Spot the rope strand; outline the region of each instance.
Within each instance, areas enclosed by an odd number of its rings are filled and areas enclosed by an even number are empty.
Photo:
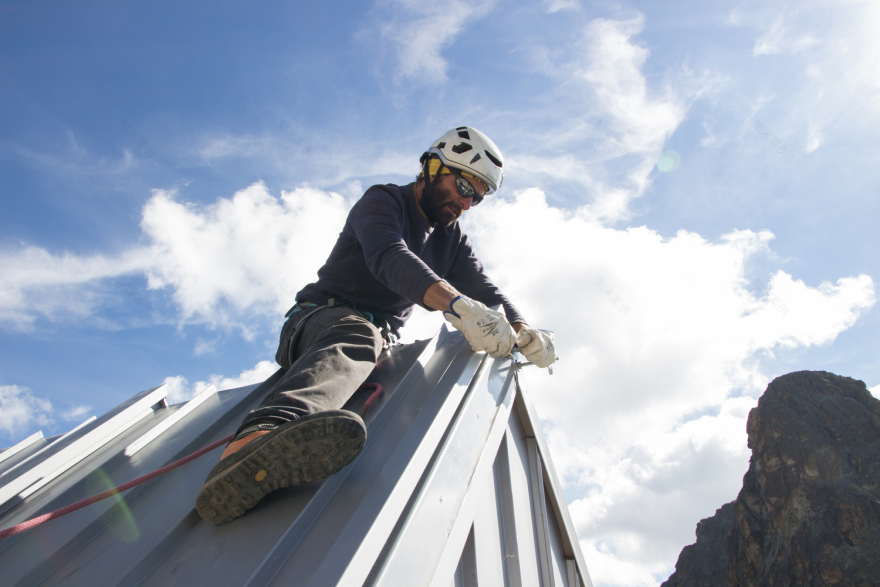
[[[195,452],[157,470],[114,488],[67,506],[0,531],[0,540],[37,526],[50,520],[55,519],[125,491],[169,472],[229,442],[234,435],[230,435],[211,444]]]
[[[1,540],[78,510],[123,492],[165,474],[202,456],[233,440],[234,434],[231,434],[193,453],[159,469],[111,489],[46,514],[37,517],[0,531],[0,540]],[[382,394],[383,388],[381,384],[375,383],[364,383],[358,390],[373,388],[374,391],[366,401],[359,415],[363,417],[376,399]]]

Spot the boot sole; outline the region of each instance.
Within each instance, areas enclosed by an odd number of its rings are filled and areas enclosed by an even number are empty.
[[[200,490],[196,502],[196,509],[202,518],[215,525],[225,524],[244,514],[270,492],[283,488],[321,480],[337,472],[353,460],[364,446],[366,438],[366,428],[359,416],[351,412],[336,410],[302,418],[280,427],[269,434],[252,442],[216,465]]]

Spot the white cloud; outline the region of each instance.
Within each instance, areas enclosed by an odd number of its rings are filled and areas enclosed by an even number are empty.
[[[807,153],[814,151],[825,139],[817,130],[821,128],[850,143],[864,134],[870,142],[869,130],[880,116],[880,3],[867,1],[840,2],[829,0],[799,4],[795,9],[785,2],[762,2],[746,0],[732,12],[731,20],[734,24],[756,30],[758,35],[753,52],[762,61],[782,62],[791,71],[803,71],[807,78],[801,82],[794,76],[775,81],[775,88],[784,92],[785,102],[777,107],[774,118],[785,118],[791,133],[803,128]]]
[[[16,385],[1,385],[0,390],[0,432],[5,432],[8,436],[13,437],[33,426],[45,426],[51,424],[52,404],[48,401],[34,396],[30,389]]]
[[[684,120],[690,104],[697,99],[717,93],[727,83],[724,77],[684,66],[649,84],[644,71],[648,69],[649,49],[637,40],[645,25],[645,17],[640,14],[632,18],[621,20],[597,18],[585,26],[576,41],[561,49],[551,50],[542,46],[528,48],[528,58],[534,72],[549,76],[556,84],[541,100],[548,103],[538,121],[533,108],[520,117],[527,122],[519,133],[531,134],[528,141],[516,141],[508,154],[507,171],[512,177],[527,178],[531,185],[543,185],[549,179],[573,183],[576,204],[589,203],[581,212],[603,222],[612,223],[630,218],[630,201],[643,195],[667,140]]]
[[[614,130],[623,133],[622,142],[633,150],[655,153],[661,149],[666,139],[683,119],[686,109],[684,102],[669,87],[657,97],[649,96],[646,80],[641,70],[650,53],[647,49],[634,43],[631,39],[642,31],[644,24],[644,16],[640,15],[636,18],[626,21],[595,19],[588,25],[584,37],[587,47],[581,69],[575,74],[590,83],[603,109],[613,120]]]
[[[494,4],[493,0],[476,3],[466,3],[460,0],[453,0],[442,3],[427,3],[414,0],[388,0],[379,4],[388,8],[392,16],[380,26],[381,36],[396,46],[397,76],[435,84],[446,81],[447,62],[440,53],[450,46],[466,25],[472,24],[487,13]]]
[[[117,256],[54,254],[34,246],[0,252],[0,319],[18,329],[30,329],[38,316],[60,321],[94,316],[110,294],[102,285],[108,280],[135,273],[147,275],[150,289],[169,288],[180,310],[180,323],[195,322],[239,327],[248,338],[254,330],[240,318],[282,315],[293,303],[298,288],[315,279],[317,271],[331,249],[352,203],[339,195],[304,186],[281,194],[280,198],[270,195],[264,184],[258,182],[228,198],[220,198],[212,205],[202,207],[176,200],[174,191],[156,190],[144,207],[141,225],[149,244],[130,249]],[[195,350],[197,354],[211,352],[211,341],[200,341]]]
[[[92,407],[87,405],[81,405],[72,408],[62,413],[61,416],[64,420],[75,420],[80,419],[84,415],[88,413],[92,410]]]
[[[880,384],[877,385],[869,388],[868,388],[870,393],[876,398],[880,399]]]
[[[153,262],[148,274],[151,288],[169,287],[180,310],[182,321],[199,321],[211,324],[238,324],[247,337],[251,335],[250,327],[236,320],[242,315],[282,315],[294,302],[294,297],[299,288],[316,278],[316,274],[336,240],[351,203],[338,195],[309,187],[298,188],[292,192],[282,192],[280,199],[271,195],[263,183],[259,182],[209,206],[201,207],[176,201],[174,192],[157,190],[145,206],[141,226],[151,243],[149,248]]]
[[[784,13],[777,16],[761,37],[756,41],[753,51],[754,56],[769,54],[775,54],[784,52],[791,53],[798,53],[819,43],[819,40],[808,34],[797,36],[791,35],[787,22],[791,19],[793,15]]]
[[[564,10],[576,10],[580,8],[580,4],[578,0],[545,0],[544,5],[548,13],[555,13]]]
[[[548,206],[540,189],[520,191],[514,201],[493,199],[466,218],[468,231],[490,274],[534,326],[555,330],[561,359],[550,378],[544,370],[526,369],[522,377],[539,409],[555,463],[569,495],[576,498],[570,506],[580,537],[600,559],[590,568],[596,582],[612,585],[654,585],[658,576],[670,571],[682,547],[692,542],[695,523],[735,497],[748,462],[745,427],[747,414],[771,377],[760,362],[781,349],[828,344],[876,302],[873,280],[867,276],[846,277],[813,288],[781,270],[764,278],[768,286],[756,288],[745,279],[749,258],[769,255],[770,232],[735,231],[714,243],[686,230],[668,239],[643,226],[617,230],[603,226],[582,211],[567,212]],[[525,217],[540,246],[513,247],[510,226],[519,226]]]
[[[191,149],[181,155],[189,165],[226,166],[233,164],[256,165],[255,173],[264,173],[267,167],[273,169],[275,173],[298,184],[307,172],[311,186],[342,186],[341,191],[344,197],[360,197],[364,192],[358,186],[363,178],[378,177],[401,174],[414,175],[417,170],[419,152],[402,153],[400,137],[391,135],[386,137],[358,136],[348,126],[336,135],[324,128],[320,133],[283,121],[268,133],[234,135],[227,132],[202,135]],[[313,155],[321,151],[333,151],[334,157],[318,157]],[[371,145],[371,149],[364,150],[365,141]]]
[[[187,401],[213,384],[218,391],[241,387],[264,381],[278,370],[279,366],[272,361],[265,360],[258,363],[253,368],[242,371],[238,376],[230,377],[215,374],[208,377],[207,381],[198,381],[191,385],[185,377],[181,376],[168,377],[163,381],[169,388],[167,398],[169,405]]]
[[[820,147],[824,137],[818,125],[812,122],[809,127],[809,133],[804,151],[806,153],[811,153]]]
[[[212,354],[216,353],[216,347],[219,339],[206,340],[198,337],[194,350],[194,354],[197,356],[208,354]]]
[[[109,257],[102,255],[90,255],[82,256],[69,253],[53,254],[41,247],[25,246],[17,249],[0,251],[0,320],[18,329],[30,329],[38,316],[54,319],[84,317],[93,313],[101,298],[101,293],[96,286],[100,280],[120,276],[143,269],[150,264],[145,250],[133,249],[118,257]]]
[[[601,225],[590,207],[568,212],[548,206],[543,191],[532,189],[521,191],[513,201],[493,197],[464,219],[491,276],[517,304],[533,326],[555,329],[562,359],[551,379],[542,371],[527,369],[523,378],[538,404],[559,474],[575,499],[571,506],[579,536],[610,570],[616,562],[627,573],[605,576],[602,563],[590,569],[599,581],[611,584],[648,585],[646,577],[667,571],[682,547],[693,541],[693,524],[733,497],[748,458],[744,435],[746,414],[769,379],[759,362],[781,349],[824,344],[833,340],[875,302],[874,283],[868,276],[845,277],[813,288],[782,270],[765,276],[767,287],[750,287],[744,277],[749,257],[770,255],[771,232],[735,231],[714,243],[686,230],[666,239],[644,226],[618,230]],[[240,324],[246,337],[254,334],[253,316],[280,316],[327,255],[352,203],[339,195],[304,186],[274,198],[260,182],[209,205],[199,206],[176,200],[173,192],[157,190],[143,209],[144,246],[117,258],[33,255],[30,272],[21,270],[25,260],[11,258],[28,290],[39,292],[40,285],[84,287],[136,266],[147,266],[151,288],[168,288],[184,323]],[[222,390],[262,381],[278,368],[269,360],[232,378],[216,375],[192,384],[180,376],[166,378],[170,401],[185,401],[212,383]],[[432,335],[443,317],[421,312],[404,333],[412,338]],[[527,217],[532,235],[540,235],[540,246],[522,247],[510,227],[520,226]],[[15,395],[39,417],[51,407],[15,389]],[[199,349],[208,350],[212,341],[199,341]],[[22,301],[21,312],[35,311]]]
[[[188,380],[182,376],[172,376],[164,378],[163,383],[168,386],[168,392],[166,396],[168,404],[175,404],[187,401],[202,391],[205,388],[199,389],[194,387],[191,389],[188,384]]]

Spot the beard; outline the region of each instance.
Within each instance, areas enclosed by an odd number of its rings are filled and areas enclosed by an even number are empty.
[[[456,199],[449,190],[437,184],[429,194],[427,190],[423,190],[423,195],[421,205],[425,214],[431,222],[443,226],[451,226],[461,215],[462,211],[455,202]]]

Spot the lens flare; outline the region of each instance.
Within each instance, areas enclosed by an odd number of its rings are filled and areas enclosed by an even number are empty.
[[[118,538],[123,542],[127,544],[131,544],[137,541],[140,537],[140,532],[138,526],[134,517],[121,494],[117,493],[107,499],[114,502],[115,506],[102,515],[101,518],[107,528]],[[99,468],[93,473],[97,478],[97,486],[101,492],[111,489],[115,486],[103,470]],[[112,517],[111,513],[114,509],[119,515]]]
[[[657,169],[661,172],[669,172],[675,170],[680,166],[681,158],[677,152],[673,151],[665,151],[660,157],[656,165]]]

